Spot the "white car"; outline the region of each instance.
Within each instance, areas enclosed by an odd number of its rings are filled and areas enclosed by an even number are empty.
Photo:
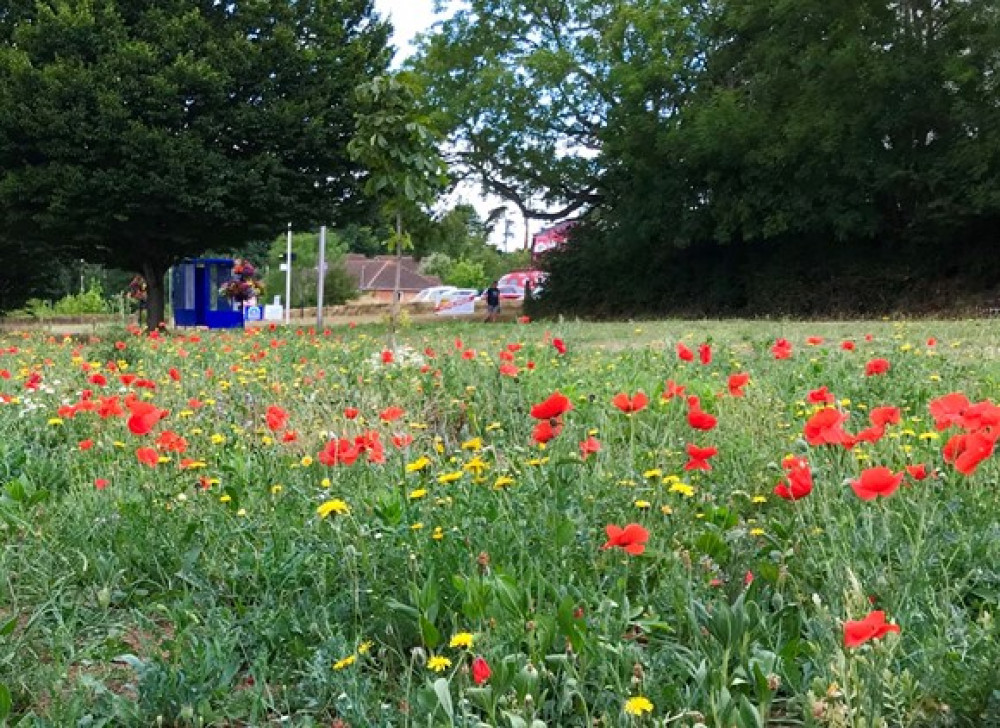
[[[429,303],[436,306],[440,303],[443,296],[459,289],[453,286],[437,286],[423,289],[413,298],[411,302],[416,303]]]

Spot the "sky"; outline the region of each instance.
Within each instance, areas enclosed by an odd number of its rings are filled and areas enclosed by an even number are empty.
[[[397,56],[397,62],[410,53],[408,45],[417,33],[427,29],[435,20],[433,9],[433,0],[375,0],[375,5],[380,14],[391,19],[394,29],[394,43],[400,52]]]
[[[411,43],[417,33],[427,30],[438,19],[433,10],[434,0],[375,0],[376,9],[385,17],[390,17],[394,29],[393,44],[397,49],[397,55],[393,64],[397,65],[413,52]],[[444,202],[445,210],[461,202],[472,204],[483,220],[493,209],[505,205],[503,200],[494,196],[484,197],[476,186],[462,184]],[[520,214],[510,205],[510,230],[511,236],[509,247],[513,249],[522,246],[524,238],[524,222]],[[497,225],[490,242],[499,247],[504,248],[503,232],[504,222]],[[544,225],[533,221],[530,226],[533,234]]]

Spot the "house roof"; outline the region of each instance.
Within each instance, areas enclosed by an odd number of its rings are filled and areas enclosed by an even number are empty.
[[[368,258],[359,254],[348,254],[345,260],[345,266],[348,273],[356,282],[359,290],[363,291],[378,290],[394,290],[396,267],[396,257],[387,255]],[[420,263],[411,257],[402,257],[400,269],[400,291],[416,291],[442,284],[438,277],[421,275],[418,271]]]

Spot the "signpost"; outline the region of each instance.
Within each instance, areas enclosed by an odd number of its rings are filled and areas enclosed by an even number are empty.
[[[317,328],[323,327],[324,302],[324,288],[326,268],[325,257],[326,238],[327,230],[326,226],[321,226],[319,240],[318,271],[317,294]]]
[[[291,307],[291,270],[293,257],[292,248],[292,223],[288,222],[285,270],[286,274],[285,297],[284,303],[285,307],[285,323],[290,325]]]

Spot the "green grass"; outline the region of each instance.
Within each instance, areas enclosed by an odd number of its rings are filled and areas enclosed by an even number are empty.
[[[0,340],[0,468],[0,710],[11,725],[580,726],[656,725],[975,726],[1000,724],[1000,530],[997,462],[989,457],[968,477],[945,461],[941,448],[956,431],[937,431],[927,403],[958,390],[975,400],[1000,400],[999,336],[995,322],[666,322],[629,323],[437,324],[407,328],[396,364],[381,364],[381,329],[336,327],[327,337],[295,329],[148,339],[123,332],[99,341],[10,336]],[[803,438],[810,390],[826,385],[855,433],[867,426],[871,407],[896,405],[903,415],[878,442],[853,448],[808,445]],[[132,392],[170,412],[147,436],[132,435],[124,417],[58,409],[79,403],[86,388],[97,398]],[[867,503],[849,485],[867,467],[927,463],[934,476]],[[380,432],[384,464],[362,452],[352,465],[323,466],[319,457],[328,440],[370,432]],[[531,408],[558,389],[572,400],[557,438],[542,450],[533,442]],[[772,494],[789,454],[808,457],[815,488],[793,503]],[[848,650],[842,625],[879,609],[902,630]],[[684,397],[661,401],[667,379],[683,384],[719,422],[710,433],[688,427]],[[604,548],[607,524],[641,523],[650,535],[642,555]],[[165,430],[186,438],[186,452],[164,450],[155,469],[137,462],[137,447],[154,447]],[[711,472],[684,471],[688,443],[718,447]],[[649,394],[649,407],[627,416],[610,404],[616,392]],[[712,343],[712,364],[679,362],[674,346]],[[272,404],[285,409],[294,440],[267,428],[266,411]],[[743,398],[726,394],[727,375],[743,370],[752,376]],[[516,379],[499,374],[500,352],[515,344]],[[478,655],[491,666],[490,680],[475,686],[469,667]],[[793,358],[777,362],[769,350],[778,336],[793,343]],[[876,356],[892,362],[888,374],[865,377],[865,363]],[[648,698],[652,713],[629,715],[627,699]],[[152,380],[155,390],[121,383],[121,372]],[[406,411],[395,423],[380,422],[379,413],[392,404]],[[578,444],[592,435],[601,451],[581,460]],[[316,509],[337,498],[348,511],[320,517]],[[449,646],[462,633],[473,634],[471,648]],[[569,350],[558,356],[550,338],[563,338]],[[429,669],[431,657],[448,658],[441,672]],[[24,386],[34,371],[42,376],[35,391]],[[403,434],[414,438],[400,450],[392,439]],[[108,384],[87,382],[99,367]]]

